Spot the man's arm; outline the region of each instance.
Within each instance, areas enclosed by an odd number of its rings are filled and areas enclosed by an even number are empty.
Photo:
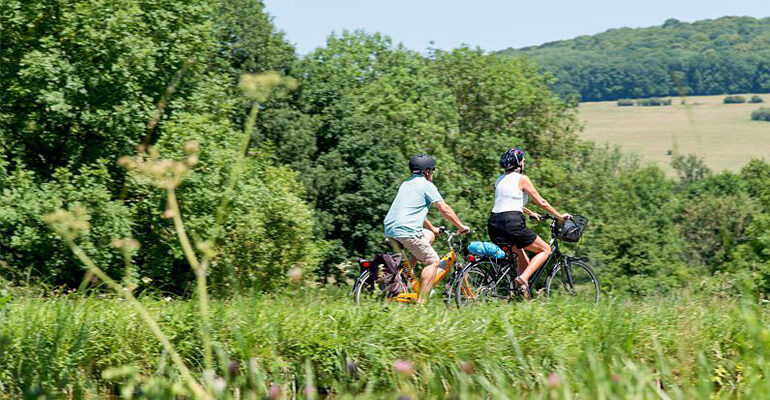
[[[437,235],[439,234],[439,229],[434,226],[427,218],[425,218],[423,226],[425,228]]]
[[[470,228],[462,223],[459,219],[456,214],[451,207],[445,201],[442,200],[435,202],[438,209],[445,218],[455,225],[458,229],[458,233],[465,233],[471,230]]]

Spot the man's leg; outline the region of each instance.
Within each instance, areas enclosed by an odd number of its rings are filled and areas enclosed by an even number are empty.
[[[435,239],[435,235],[430,231],[426,229],[423,229],[423,236],[427,238],[430,244],[432,245]],[[409,264],[413,269],[416,265],[418,260],[415,254],[410,252]]]
[[[421,274],[422,280],[420,293],[418,299],[418,303],[422,304],[426,303],[431,290],[432,290],[434,281],[436,276],[439,262],[438,261],[424,267]]]
[[[422,271],[421,276],[421,288],[418,300],[419,303],[425,303],[428,295],[433,286],[433,282],[437,272],[437,268],[440,260],[436,252],[432,247],[431,243],[434,238],[433,234],[424,232],[422,236],[398,238],[399,241],[409,250],[411,254],[425,266]]]

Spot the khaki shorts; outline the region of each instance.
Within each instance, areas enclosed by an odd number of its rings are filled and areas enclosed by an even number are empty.
[[[434,263],[440,260],[438,255],[430,243],[427,236],[431,232],[424,230],[423,234],[420,236],[404,237],[396,237],[395,239],[405,247],[413,255],[422,263],[426,265]]]

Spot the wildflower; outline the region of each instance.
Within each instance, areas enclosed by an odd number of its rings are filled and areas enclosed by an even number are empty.
[[[281,395],[281,391],[280,387],[276,384],[272,384],[268,390],[267,397],[267,398],[272,400],[277,399],[279,399]]]
[[[222,394],[225,390],[227,385],[225,380],[221,377],[216,377],[218,378],[215,378],[211,386],[212,386],[213,391],[218,394]]]
[[[149,284],[152,280],[152,279],[148,277],[145,277],[141,278],[141,281],[145,284]]]
[[[306,398],[310,399],[314,399],[316,394],[316,390],[314,386],[309,385],[305,387],[304,392],[306,396]]]
[[[168,296],[163,298],[166,302],[168,302],[172,301],[172,297]]]
[[[548,380],[548,386],[552,387],[553,388],[558,387],[560,384],[560,379],[558,375],[553,372],[549,375]]]
[[[345,364],[347,372],[354,377],[357,373],[358,368],[356,363],[349,359],[348,359]]]
[[[200,150],[200,146],[198,142],[196,141],[188,141],[187,143],[186,141],[184,148],[184,152],[187,154],[194,154],[199,152]]]
[[[191,155],[185,159],[184,164],[189,167],[193,167],[194,166],[198,163],[199,159],[197,155]]]
[[[238,361],[231,361],[228,365],[228,370],[230,377],[234,377],[238,375],[239,371],[239,366],[237,362]]]
[[[411,361],[403,360],[399,359],[394,362],[394,368],[397,372],[405,377],[409,377],[413,376],[414,372],[413,365]]]
[[[51,226],[53,230],[63,237],[67,239],[73,240],[82,233],[87,232],[90,228],[90,218],[85,209],[80,204],[75,203],[70,210],[58,209],[43,216],[43,220]]]
[[[289,270],[289,275],[290,279],[294,282],[298,282],[301,279],[302,275],[302,270],[298,267],[294,267]]]
[[[460,363],[461,370],[467,375],[472,375],[475,371],[475,367],[473,363],[468,361],[464,361]]]
[[[273,92],[280,95],[295,89],[297,86],[297,81],[289,77],[283,77],[278,73],[274,71],[268,71],[260,74],[243,74],[240,79],[239,86],[243,90],[246,97],[261,103],[265,102]]]
[[[121,239],[116,239],[111,242],[112,246],[118,249],[122,249],[129,252],[137,250],[140,248],[140,243],[136,240],[132,238],[125,238]]]

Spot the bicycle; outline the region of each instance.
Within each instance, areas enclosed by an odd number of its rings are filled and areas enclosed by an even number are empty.
[[[351,292],[354,302],[358,305],[367,300],[376,301],[389,301],[401,303],[411,303],[416,302],[420,289],[421,282],[414,272],[414,266],[410,265],[405,249],[396,239],[386,238],[384,243],[386,247],[392,249],[393,253],[378,253],[373,260],[359,259],[360,272],[353,285]],[[444,227],[439,227],[440,234],[446,234],[449,251],[441,259],[437,273],[434,279],[434,289],[438,283],[447,276],[450,276],[444,288],[443,295],[445,303],[451,303],[452,285],[454,278],[462,268],[462,263],[458,268],[454,268],[458,260],[458,252],[463,249],[462,241],[455,232],[450,232]],[[384,278],[386,265],[384,261],[378,262],[385,254],[393,258],[394,254],[399,258],[397,272],[391,281],[391,288],[388,288]],[[393,280],[403,282],[401,285],[394,285]],[[394,286],[397,286],[397,290],[392,290]]]
[[[514,286],[514,279],[517,263],[516,256],[510,243],[498,243],[507,255],[500,260],[493,257],[472,255],[468,256],[469,264],[459,273],[455,287],[455,301],[458,308],[478,301],[511,301],[524,295]],[[545,271],[548,270],[545,286],[545,294],[550,297],[566,296],[586,301],[599,302],[600,288],[598,278],[585,261],[578,257],[567,256],[560,251],[559,241],[560,233],[556,218],[546,214],[540,220],[551,220],[550,228],[552,237],[550,241],[551,253],[544,263],[531,277],[528,283],[529,297],[534,297],[536,284]],[[575,216],[585,222],[583,217]]]

